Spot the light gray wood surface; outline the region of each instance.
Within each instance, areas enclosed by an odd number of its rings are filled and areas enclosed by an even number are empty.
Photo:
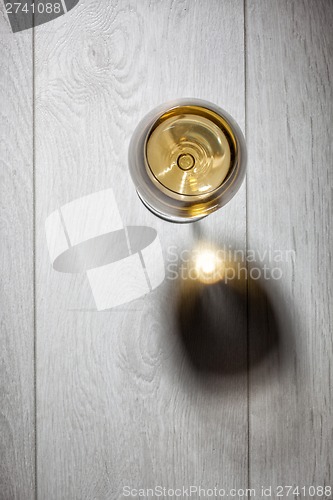
[[[333,92],[332,88],[333,68],[333,37],[332,32],[333,2],[323,0],[318,2],[300,1],[295,2],[251,1],[247,3],[246,18],[247,42],[247,121],[249,155],[248,180],[248,245],[263,250],[269,247],[284,250],[294,249],[295,257],[282,264],[283,278],[278,285],[284,300],[277,305],[283,329],[282,345],[274,360],[250,376],[250,484],[332,485],[333,402],[332,397],[333,378],[332,353],[332,295],[333,289],[332,266],[332,192]],[[263,389],[260,382],[270,375],[271,383]],[[288,355],[292,358],[288,368],[280,361]]]
[[[1,126],[0,153],[0,288],[0,433],[0,498],[5,500],[13,498],[27,500],[34,498],[35,472],[34,362],[34,326],[33,303],[34,292],[33,259],[33,172],[32,75],[33,61],[31,32],[21,35],[12,33],[1,2],[0,7],[0,119]]]
[[[12,35],[3,10],[0,18],[1,68],[1,184],[1,285],[0,500],[37,498],[41,500],[121,499],[123,486],[148,488],[157,485],[173,488],[194,484],[207,488],[255,488],[259,499],[261,485],[332,485],[332,242],[332,101],[333,5],[331,1],[239,0],[200,0],[130,0],[106,1],[83,0],[71,12],[35,29]],[[138,200],[128,172],[127,155],[129,140],[138,121],[153,107],[169,99],[192,96],[209,100],[226,109],[246,132],[249,156],[248,177],[237,196],[222,210],[193,225],[180,226],[161,221],[148,212]],[[45,220],[52,211],[77,198],[109,187],[113,188],[124,224],[156,227],[163,248],[167,277],[163,284],[144,298],[97,314],[85,274],[62,274],[52,269],[45,238]],[[283,278],[264,282],[266,294],[258,296],[254,282],[242,285],[244,299],[228,308],[228,316],[237,320],[236,351],[228,350],[235,373],[217,372],[205,373],[195,367],[181,339],[178,317],[178,284],[169,278],[171,253],[189,250],[200,240],[256,252],[257,258],[269,249],[284,251],[284,260],[275,264],[266,256],[257,266],[280,267]],[[207,313],[216,330],[225,307],[213,288]],[[209,359],[210,349],[203,344],[202,361]]]
[[[113,188],[125,224],[150,225],[157,229],[167,261],[170,247],[192,249],[194,228],[159,221],[144,208],[138,199],[128,173],[127,154],[129,139],[138,121],[153,107],[172,98],[190,96],[206,98],[223,106],[244,126],[244,75],[243,2],[211,2],[210,8],[200,1],[128,2],[98,2],[85,1],[65,17],[36,30],[36,141],[37,241],[37,360],[38,495],[44,499],[122,498],[122,486],[147,487],[160,484],[167,487],[199,483],[206,488],[220,481],[228,488],[247,483],[247,373],[229,380],[214,376],[206,379],[195,374],[181,348],[176,329],[174,296],[178,287],[167,280],[160,288],[143,299],[104,313],[80,312],[80,301],[89,303],[89,292],[83,277],[66,276],[52,270],[45,242],[44,222],[48,214],[68,201],[107,187]],[[245,246],[245,188],[221,215],[217,214],[203,222],[201,228],[207,238],[236,238]],[[242,356],[246,357],[246,326],[245,322]]]

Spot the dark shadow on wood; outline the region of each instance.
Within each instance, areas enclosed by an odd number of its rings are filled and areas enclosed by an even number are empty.
[[[203,380],[208,376],[232,377],[251,371],[264,362],[272,362],[272,376],[277,376],[280,370],[287,371],[294,351],[293,338],[289,317],[292,304],[286,305],[279,292],[278,282],[271,279],[251,279],[250,274],[251,269],[261,270],[260,266],[254,263],[247,263],[247,276],[237,277],[229,281],[222,281],[212,284],[196,286],[183,280],[179,288],[179,297],[175,304],[175,312],[176,325],[183,353],[193,373]],[[257,271],[253,276],[259,276]]]

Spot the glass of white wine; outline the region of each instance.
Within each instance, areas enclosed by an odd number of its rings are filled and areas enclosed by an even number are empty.
[[[129,161],[130,173],[139,197],[146,207],[157,216],[172,222],[192,222],[203,218],[226,204],[236,193],[240,187],[245,175],[247,157],[245,140],[240,128],[232,117],[216,105],[206,101],[186,98],[164,104],[147,114],[134,130],[129,149]]]

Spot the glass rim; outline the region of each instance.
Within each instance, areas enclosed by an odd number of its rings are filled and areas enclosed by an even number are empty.
[[[208,101],[195,98],[183,98],[164,103],[150,111],[138,124],[131,138],[129,149],[129,157],[130,173],[140,199],[148,209],[163,219],[175,222],[191,222],[202,218],[222,207],[232,199],[240,187],[245,175],[247,156],[245,140],[242,131],[234,119],[224,110],[218,106]],[[236,144],[236,153],[233,163],[226,177],[218,187],[211,191],[200,195],[186,195],[178,194],[174,197],[153,175],[149,173],[150,169],[147,164],[146,147],[148,139],[159,119],[169,111],[188,106],[192,106],[205,109],[216,114],[224,120],[229,128]]]

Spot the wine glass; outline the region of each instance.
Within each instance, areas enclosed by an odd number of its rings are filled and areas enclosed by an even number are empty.
[[[137,126],[130,141],[129,152],[129,168],[138,196],[147,208],[156,215],[170,222],[191,222],[201,219],[225,205],[236,193],[240,187],[245,175],[247,157],[245,140],[240,128],[232,117],[222,109],[207,101],[191,98],[186,98],[163,104],[149,112]]]

